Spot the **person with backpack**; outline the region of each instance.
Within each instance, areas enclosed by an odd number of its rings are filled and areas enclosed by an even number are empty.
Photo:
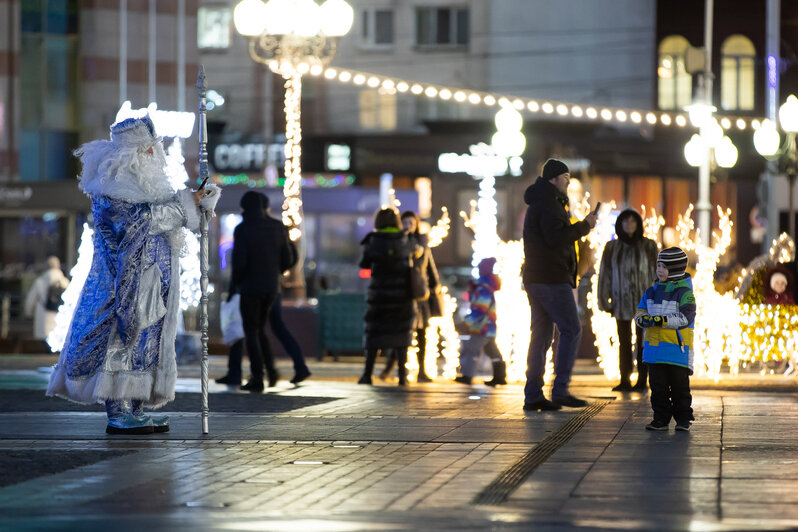
[[[55,327],[55,318],[62,301],[62,294],[69,284],[69,280],[62,272],[59,257],[50,256],[46,259],[48,269],[35,280],[27,294],[24,307],[25,316],[33,316],[33,337],[39,340],[45,340]]]

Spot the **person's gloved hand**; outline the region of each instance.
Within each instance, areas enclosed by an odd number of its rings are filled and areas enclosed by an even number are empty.
[[[645,315],[640,317],[636,318],[637,324],[642,328],[646,328],[651,326],[652,324],[652,317],[648,315]]]
[[[208,212],[212,215],[214,215],[214,209],[220,198],[221,192],[221,188],[214,184],[206,184],[202,191],[204,194],[200,200],[200,206],[204,211]]]
[[[664,316],[652,316],[651,319],[651,325],[659,327],[667,326],[667,322]]]

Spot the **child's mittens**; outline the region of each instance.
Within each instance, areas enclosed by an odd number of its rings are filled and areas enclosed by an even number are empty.
[[[652,317],[648,315],[642,315],[644,316],[640,316],[636,317],[636,321],[638,325],[642,328],[646,328],[651,326],[652,324]]]
[[[659,327],[663,327],[667,326],[667,319],[663,316],[652,316],[651,319],[651,325]]]

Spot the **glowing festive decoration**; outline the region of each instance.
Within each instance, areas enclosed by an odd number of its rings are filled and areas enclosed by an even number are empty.
[[[302,234],[301,227],[303,216],[301,193],[302,178],[301,173],[301,126],[300,122],[301,88],[301,75],[292,75],[285,80],[285,95],[284,106],[286,117],[285,172],[284,198],[282,218],[284,223],[289,229],[289,236],[293,242],[298,240]]]
[[[636,124],[642,123],[644,116],[646,124],[669,126],[686,127],[690,122],[685,114],[672,114],[655,110],[634,109],[609,107],[598,110],[593,106],[585,107],[581,104],[557,101],[543,101],[536,99],[421,82],[337,67],[316,68],[308,67],[309,73],[333,81],[378,87],[383,91],[390,94],[403,94],[424,95],[431,99],[452,100],[461,103],[491,107],[496,105],[507,106],[532,114],[542,113],[549,116],[557,116],[563,119],[584,122],[595,122],[600,119],[607,122],[625,123],[630,120]],[[738,129],[742,130],[749,126],[756,131],[760,125],[761,119],[730,115],[720,117],[720,126],[724,129],[730,129],[733,122]],[[267,64],[274,71],[280,73],[282,66],[278,61],[272,61]]]
[[[433,248],[439,246],[448,235],[449,233],[451,220],[447,209],[445,206],[441,208],[442,214],[438,221],[432,226],[428,232],[428,247]]]
[[[497,329],[496,344],[507,365],[507,379],[512,382],[525,379],[530,338],[530,328],[531,318],[529,305],[522,281],[522,267],[524,259],[523,241],[517,240],[508,242],[500,241],[495,251],[497,260],[494,273],[501,279],[501,289],[495,292],[497,312]]]
[[[64,345],[80,294],[90,271],[93,255],[93,230],[89,225],[84,223],[78,253],[78,258],[76,263],[70,271],[71,282],[62,294],[62,301],[55,319],[55,326],[47,338],[47,342],[53,352],[60,351]]]

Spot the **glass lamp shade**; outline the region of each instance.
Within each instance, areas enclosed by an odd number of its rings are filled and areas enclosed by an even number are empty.
[[[759,154],[766,157],[775,155],[778,150],[780,143],[780,136],[773,121],[769,119],[765,119],[759,128],[754,132],[753,139],[755,148]]]
[[[701,129],[700,133],[702,138],[707,145],[714,148],[719,146],[724,136],[724,131],[716,119],[710,117],[710,119],[704,123],[704,125]]]
[[[353,23],[354,15],[352,7],[344,0],[328,0],[321,5],[319,10],[321,23],[321,31],[328,36],[339,37],[347,34],[350,30]]]
[[[293,0],[269,0],[266,4],[263,12],[264,26],[264,31],[271,35],[285,35],[294,32],[294,20],[297,15]]]
[[[298,35],[306,37],[310,37],[318,34],[321,30],[321,10],[318,4],[313,0],[292,0],[293,8],[291,16],[293,23],[293,32]]]
[[[242,35],[251,37],[259,35],[263,32],[267,18],[265,17],[266,7],[261,0],[243,0],[236,5],[233,15],[234,24],[237,31]]]
[[[493,136],[491,142],[491,146],[498,155],[508,158],[522,155],[526,146],[526,140],[524,135],[519,131],[498,131]]]
[[[703,103],[695,103],[685,107],[688,112],[689,119],[692,125],[699,128],[703,127],[706,122],[710,120],[716,108],[711,105]]]
[[[685,144],[684,151],[685,158],[690,166],[696,167],[700,166],[707,154],[707,147],[700,135],[696,134],[693,134],[690,140]]]
[[[523,123],[522,116],[513,107],[505,106],[495,114],[495,122],[498,132],[516,132],[521,130]]]
[[[738,157],[738,151],[728,136],[723,136],[721,141],[715,149],[715,158],[718,165],[724,168],[730,168],[735,165]]]
[[[779,120],[782,128],[787,132],[794,133],[798,132],[798,98],[794,95],[790,95],[787,99],[785,103],[780,106],[779,111]]]

